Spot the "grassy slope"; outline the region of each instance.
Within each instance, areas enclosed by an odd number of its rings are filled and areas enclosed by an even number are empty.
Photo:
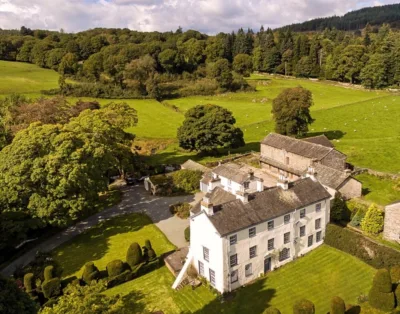
[[[363,190],[364,198],[369,201],[382,205],[387,205],[400,199],[400,191],[393,188],[395,183],[393,180],[386,178],[381,178],[374,176],[366,174],[362,174],[355,177],[363,183]]]
[[[243,129],[247,146],[240,151],[259,150],[259,141],[267,134],[272,131],[274,126],[271,115],[271,109],[272,99],[278,95],[283,89],[300,85],[311,90],[313,94],[315,104],[312,108],[312,116],[317,120],[310,128],[310,133],[326,132],[339,140],[334,142],[337,147],[349,156],[349,161],[359,166],[390,172],[400,172],[400,152],[398,148],[400,141],[400,97],[389,94],[383,91],[367,91],[342,87],[330,82],[318,82],[301,79],[285,79],[280,77],[253,75],[249,81],[257,87],[257,92],[220,95],[216,96],[202,96],[168,100],[167,103],[178,106],[181,112],[177,112],[153,100],[125,100],[138,110],[139,121],[138,126],[130,130],[140,138],[175,139],[177,129],[184,119],[184,112],[197,104],[214,103],[225,107],[232,111],[237,121],[237,125]],[[57,73],[51,70],[41,69],[33,65],[0,61],[0,94],[7,94],[13,92],[17,92],[38,94],[40,90],[57,87]],[[178,148],[177,144],[172,144],[163,151],[160,151],[151,159],[156,162],[180,162],[188,158],[201,159],[203,158],[192,153],[184,152]],[[113,100],[100,100],[102,104]],[[76,99],[70,98],[71,102]]]
[[[58,87],[58,76],[57,72],[40,68],[34,65],[24,63],[0,61],[0,94],[7,95],[7,94],[16,93],[33,94],[37,96],[41,90],[52,89]]]
[[[118,259],[125,261],[127,249],[132,242],[138,242],[142,247],[146,239],[150,239],[154,249],[157,254],[162,254],[176,248],[168,240],[162,232],[153,224],[148,216],[140,214],[128,214],[101,223],[54,250],[54,258],[60,263],[64,270],[63,277],[76,276],[80,278],[83,266],[86,262],[93,261],[100,270],[105,270],[107,263],[113,260]]]
[[[366,264],[351,256],[327,246],[323,246],[306,256],[271,273],[266,277],[245,288],[238,290],[233,300],[221,304],[206,288],[201,287],[193,291],[188,287],[178,292],[172,291],[169,287],[173,281],[173,277],[166,268],[162,268],[138,279],[124,284],[107,291],[108,295],[119,294],[126,294],[132,291],[139,291],[143,297],[142,301],[147,304],[147,308],[152,311],[162,310],[166,313],[261,313],[267,306],[274,306],[280,309],[282,313],[290,313],[294,302],[302,298],[307,298],[314,302],[318,313],[327,313],[329,309],[330,299],[337,295],[341,297],[349,304],[356,304],[358,296],[362,293],[366,294],[370,288],[375,270]]]

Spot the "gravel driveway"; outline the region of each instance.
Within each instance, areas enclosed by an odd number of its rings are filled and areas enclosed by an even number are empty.
[[[14,261],[0,272],[6,276],[11,276],[17,266],[27,264],[33,260],[37,251],[50,251],[69,240],[102,221],[121,215],[131,213],[144,213],[148,215],[173,244],[180,248],[188,245],[184,238],[184,230],[189,224],[188,219],[184,220],[177,217],[172,216],[169,211],[168,206],[178,202],[194,202],[200,200],[201,192],[195,195],[170,197],[162,197],[152,196],[146,191],[142,185],[122,187],[123,193],[122,201],[118,204],[88,218],[79,222],[60,233],[53,236],[32,249]]]

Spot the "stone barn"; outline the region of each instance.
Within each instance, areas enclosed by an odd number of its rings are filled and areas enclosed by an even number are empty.
[[[384,233],[384,238],[391,241],[396,241],[400,244],[400,201],[398,201],[385,207]]]

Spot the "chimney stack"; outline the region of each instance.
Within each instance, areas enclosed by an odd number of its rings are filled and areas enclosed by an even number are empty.
[[[214,214],[213,205],[210,201],[209,197],[205,196],[204,196],[201,202],[201,210],[203,210],[207,213],[206,214],[210,216]]]
[[[277,182],[277,186],[282,188],[284,190],[288,190],[289,186],[289,184],[288,180],[285,175],[281,174],[280,173],[279,178]]]
[[[317,178],[317,172],[316,172],[314,164],[316,164],[312,160],[307,170],[306,177],[307,177],[311,178],[314,182],[318,181]]]

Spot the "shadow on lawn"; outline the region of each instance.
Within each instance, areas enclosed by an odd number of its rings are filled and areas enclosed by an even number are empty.
[[[58,260],[63,268],[63,276],[65,277],[71,275],[82,268],[86,262],[98,260],[104,256],[108,251],[108,239],[114,235],[138,231],[143,227],[153,223],[148,216],[140,214],[136,214],[134,215],[124,215],[108,221],[104,221],[82,234],[74,238],[55,251],[55,259]]]
[[[143,302],[144,296],[143,294],[137,291],[133,291],[128,294],[122,297],[123,307],[118,313],[127,314],[141,313],[145,313],[145,310],[146,304]]]
[[[329,130],[331,131],[319,132],[311,132],[307,133],[307,137],[313,137],[317,136],[324,135],[330,140],[335,140],[343,138],[345,134],[347,133],[340,130]]]
[[[217,298],[194,313],[197,314],[222,313],[242,313],[261,314],[267,308],[271,306],[270,302],[276,294],[276,289],[266,288],[265,285],[267,279],[262,280],[258,280],[252,284],[244,288],[241,288],[221,298],[222,297]]]

